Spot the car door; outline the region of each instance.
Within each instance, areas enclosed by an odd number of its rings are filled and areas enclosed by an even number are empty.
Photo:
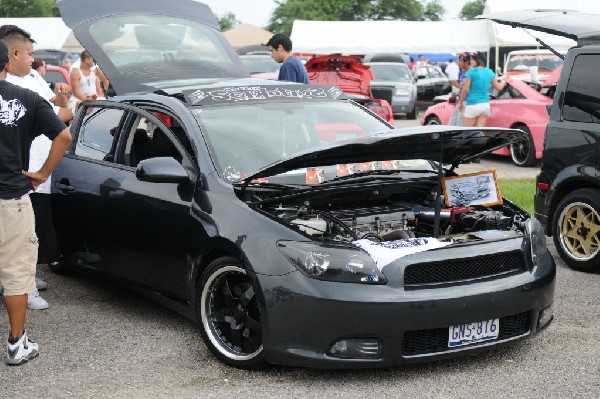
[[[449,87],[449,82],[446,76],[440,71],[436,68],[432,66],[427,66],[429,74],[432,78],[434,87],[434,96],[445,94],[446,89]]]
[[[429,73],[428,67],[425,65],[420,65],[416,67],[416,72],[418,80],[417,84],[418,88],[418,100],[432,101],[435,93],[434,89],[435,89],[434,83]]]
[[[79,266],[95,270],[172,297],[186,299],[189,295],[189,277],[187,260],[190,238],[191,221],[189,217],[195,179],[190,157],[174,137],[174,133],[152,114],[132,105],[104,102],[94,102],[84,106],[74,127],[72,150],[62,161],[53,176],[53,191],[59,236],[70,261]],[[176,153],[171,152],[190,172],[190,180],[186,183],[156,183],[139,180],[136,176],[136,165],[142,160],[141,149],[135,162],[131,157],[133,141],[140,132],[136,120],[156,127],[149,139],[161,137],[162,146],[147,148],[146,159],[158,156],[169,156],[169,152],[159,152],[170,144]],[[125,149],[131,153],[125,159]]]

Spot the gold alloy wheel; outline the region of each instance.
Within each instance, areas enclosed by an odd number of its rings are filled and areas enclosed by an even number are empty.
[[[572,258],[579,261],[591,259],[597,255],[600,247],[600,218],[598,214],[590,205],[580,202],[575,202],[570,204],[561,212],[559,220],[560,225],[560,242],[566,254]]]

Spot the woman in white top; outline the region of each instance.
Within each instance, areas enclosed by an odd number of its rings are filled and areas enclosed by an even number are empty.
[[[100,84],[100,80],[93,69],[95,62],[92,56],[87,51],[83,51],[80,56],[80,63],[79,68],[72,68],[70,74],[70,78],[72,93],[71,106],[74,106],[76,102],[80,101],[97,99],[98,97],[102,96],[102,90]]]

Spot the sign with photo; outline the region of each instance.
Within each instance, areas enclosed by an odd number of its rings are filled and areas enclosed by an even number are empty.
[[[500,191],[499,184],[494,170],[488,170],[479,172],[443,178],[442,181],[443,192],[445,200],[445,205],[450,207],[455,206],[470,206],[477,205],[488,206],[502,204],[502,197]]]

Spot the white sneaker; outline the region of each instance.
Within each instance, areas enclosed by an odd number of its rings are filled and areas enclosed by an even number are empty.
[[[28,294],[27,308],[33,310],[41,310],[46,309],[50,306],[49,305],[46,300],[43,299],[40,295],[38,291],[34,291],[29,293]]]
[[[37,344],[29,339],[25,331],[23,335],[16,343],[12,344],[7,340],[7,356],[5,359],[5,363],[8,365],[20,365],[38,356],[39,354],[39,348]]]
[[[36,284],[36,288],[38,291],[45,290],[48,288],[48,283],[41,279],[36,277],[35,280]]]

